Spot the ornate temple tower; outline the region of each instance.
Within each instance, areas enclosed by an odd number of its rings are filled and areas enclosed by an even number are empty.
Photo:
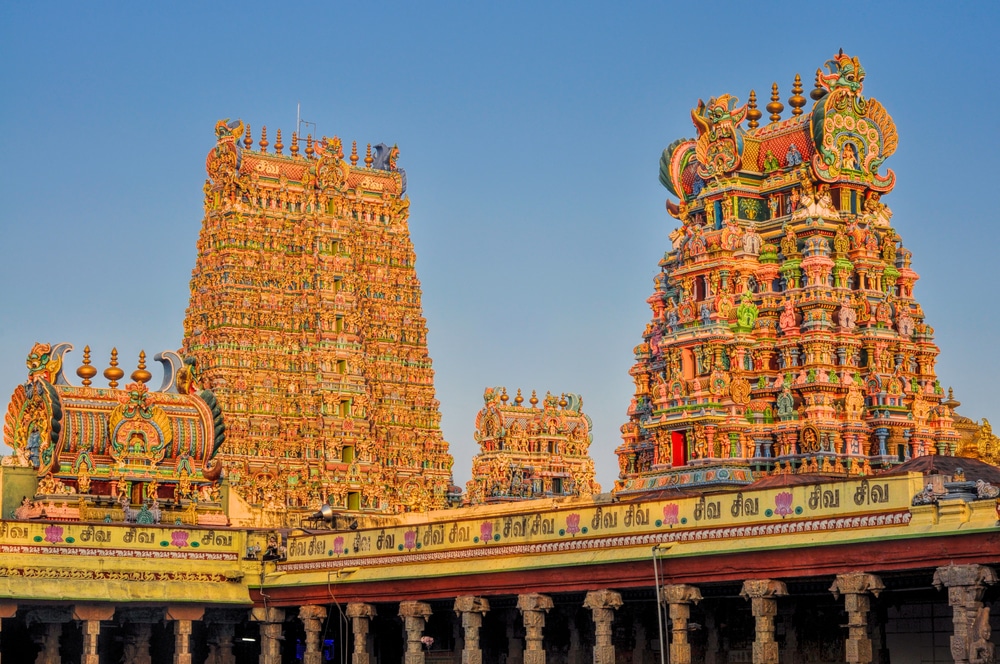
[[[894,186],[894,172],[879,170],[898,145],[895,124],[878,101],[862,96],[865,72],[857,60],[841,53],[817,71],[811,111],[797,75],[790,100],[791,117],[782,120],[777,84],[772,87],[769,124],[761,125],[754,91],[742,106],[729,94],[700,103],[691,113],[699,137],[675,141],[662,153],[659,179],[679,201],[667,201],[668,212],[681,222],[662,261],[649,302],[654,315],[635,351],[634,392],[618,453],[621,493],[673,485],[746,484],[762,471],[862,474],[924,454],[954,454],[959,437],[933,368],[938,350],[912,289],[919,276],[911,269],[911,255],[891,225],[891,211],[879,198]]]
[[[302,154],[296,134],[286,155],[279,130],[271,153],[264,128],[256,151],[249,130],[241,121],[221,121],[216,125],[217,145],[208,155],[204,218],[184,329],[183,352],[196,359],[201,380],[213,389],[225,413],[228,439],[220,454],[230,483],[265,524],[291,523],[327,501],[336,509],[358,512],[398,512],[443,507],[451,479],[452,460],[441,432],[413,249],[409,236],[405,173],[396,167],[397,147],[369,146],[361,166],[355,145],[347,162],[338,137],[315,142],[309,136]]]
[[[533,391],[527,407],[519,389],[511,405],[505,387],[486,388],[484,395],[484,408],[477,414],[475,438],[482,452],[473,459],[472,480],[467,483],[467,499],[471,504],[505,502],[535,498],[588,495],[600,492],[600,485],[594,481],[594,464],[589,454],[592,424],[590,418],[582,412],[582,398],[575,394],[564,394],[558,399],[549,392],[541,403]]]

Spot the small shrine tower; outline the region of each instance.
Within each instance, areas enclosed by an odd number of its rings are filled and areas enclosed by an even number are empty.
[[[472,504],[506,502],[535,498],[588,495],[600,492],[600,487],[594,480],[594,464],[589,455],[592,422],[582,411],[582,398],[575,394],[564,394],[558,398],[548,392],[540,404],[534,390],[526,407],[520,388],[511,404],[505,387],[486,388],[484,395],[484,408],[477,414],[475,438],[482,452],[473,459],[472,478],[467,484],[467,500]]]
[[[841,52],[816,73],[811,110],[797,74],[788,103],[792,114],[785,119],[776,83],[766,108],[770,121],[762,125],[754,90],[745,105],[727,94],[699,103],[691,115],[699,136],[674,142],[662,152],[659,180],[678,201],[668,200],[667,211],[679,221],[648,301],[654,314],[635,350],[634,392],[618,453],[620,468],[619,493],[669,486],[740,485],[767,471],[818,473],[832,475],[864,474],[925,454],[955,454],[959,436],[933,367],[939,350],[912,291],[918,278],[881,197],[893,189],[895,175],[881,166],[897,147],[896,126],[880,102],[862,95],[865,71],[857,60]]]
[[[384,145],[368,146],[362,159],[355,144],[346,159],[338,137],[303,141],[293,132],[288,154],[278,131],[271,153],[265,127],[255,149],[249,126],[225,120],[216,125],[217,146],[208,154],[204,217],[184,329],[183,353],[196,359],[204,382],[213,389],[227,417],[227,440],[219,455],[230,483],[265,525],[293,524],[326,501],[335,509],[357,513],[425,510],[445,506],[453,461],[442,435],[412,243],[409,236],[405,172],[397,167],[398,148]]]

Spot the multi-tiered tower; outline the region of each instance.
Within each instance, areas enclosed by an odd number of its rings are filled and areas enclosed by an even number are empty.
[[[519,388],[511,404],[505,387],[486,388],[484,395],[484,408],[477,414],[475,438],[482,452],[473,459],[472,480],[467,483],[466,499],[472,504],[506,502],[536,498],[588,495],[600,492],[600,485],[595,482],[594,462],[589,455],[592,424],[590,417],[583,413],[581,396],[574,394],[564,394],[557,398],[549,392],[540,402],[534,390],[526,406]]]
[[[769,124],[761,125],[754,91],[742,106],[729,94],[700,103],[691,113],[699,137],[676,141],[662,153],[659,179],[679,201],[666,203],[670,214],[680,220],[648,301],[654,314],[635,353],[635,392],[618,452],[623,492],[660,486],[748,483],[760,469],[835,474],[864,473],[926,453],[953,454],[959,437],[933,368],[939,350],[912,291],[918,276],[911,268],[911,255],[890,223],[891,211],[879,198],[895,185],[892,171],[879,172],[884,161],[896,150],[895,123],[878,101],[862,96],[865,73],[857,59],[840,53],[817,72],[811,112],[798,75],[794,81],[791,118],[782,120],[777,84],[772,87]]]
[[[451,458],[441,433],[414,254],[407,227],[409,201],[405,196],[405,173],[396,167],[397,147],[370,146],[361,166],[355,145],[347,162],[338,138],[313,142],[310,136],[301,155],[298,136],[293,134],[289,154],[284,154],[280,130],[271,153],[264,128],[257,149],[244,123],[221,121],[216,125],[217,145],[208,155],[204,219],[184,330],[184,354],[197,359],[201,379],[214,390],[225,413],[228,437],[220,455],[230,482],[266,523],[287,522],[327,501],[337,510],[394,512],[443,507],[451,481]]]

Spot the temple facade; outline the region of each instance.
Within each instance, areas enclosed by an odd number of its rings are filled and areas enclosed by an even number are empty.
[[[369,146],[362,164],[355,145],[346,159],[339,139],[307,140],[302,153],[296,133],[286,154],[279,130],[271,153],[265,127],[256,146],[243,122],[220,121],[216,127],[217,145],[208,155],[204,218],[191,285],[191,300],[184,323],[183,355],[195,359],[203,381],[214,391],[226,415],[227,439],[219,454],[230,484],[261,525],[291,525],[326,502],[337,510],[361,514],[433,509],[444,506],[451,481],[451,457],[441,432],[413,249],[409,236],[405,173],[396,166],[397,147]]]
[[[767,107],[771,121],[762,125],[754,90],[744,105],[728,93],[698,104],[691,114],[698,137],[675,141],[662,152],[659,180],[678,201],[667,200],[667,212],[680,221],[662,261],[649,302],[653,315],[635,352],[635,388],[618,453],[620,472],[619,491],[632,492],[667,486],[743,485],[770,471],[844,476],[866,474],[927,454],[956,454],[960,436],[934,370],[938,349],[913,289],[918,277],[882,196],[892,190],[896,176],[882,166],[897,148],[896,126],[881,103],[863,95],[865,72],[858,60],[841,52],[816,73],[811,109],[797,75],[789,102],[791,116],[783,119],[776,83]]]

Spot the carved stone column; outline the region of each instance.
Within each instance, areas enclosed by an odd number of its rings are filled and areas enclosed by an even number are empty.
[[[81,622],[83,637],[83,649],[81,657],[81,664],[99,664],[98,642],[101,628],[101,621],[107,621],[113,618],[115,610],[114,606],[77,605],[73,609],[73,619]]]
[[[621,607],[623,602],[620,593],[610,590],[603,590],[591,591],[587,593],[583,605],[591,610],[595,627],[595,644],[593,654],[593,664],[615,664],[615,650],[612,641],[612,624],[614,617],[614,611]]]
[[[322,664],[322,652],[320,646],[320,633],[322,629],[322,622],[325,618],[327,613],[326,607],[315,605],[300,606],[299,615],[302,622],[306,636],[305,653],[303,657],[303,664]]]
[[[756,634],[752,652],[752,658],[753,664],[778,664],[778,645],[774,637],[775,628],[774,618],[777,613],[777,597],[787,595],[787,588],[783,582],[765,579],[745,580],[740,596],[751,600],[752,612],[755,618],[756,626]]]
[[[843,594],[845,602],[845,608],[848,613],[848,634],[845,646],[845,660],[851,664],[870,664],[873,660],[872,643],[867,630],[870,602],[869,593],[877,597],[884,588],[882,581],[876,575],[860,572],[838,575],[830,589],[836,598]]]
[[[361,603],[348,603],[347,608],[347,615],[352,621],[354,644],[352,656],[352,664],[369,664],[371,659],[368,646],[368,639],[370,619],[376,615],[376,610],[373,605]]]
[[[705,664],[721,664],[720,644],[719,631],[714,611],[709,610],[705,612],[705,628],[706,634],[705,659]]]
[[[233,645],[235,626],[244,622],[248,614],[247,610],[221,609],[207,609],[203,619],[208,627],[207,642],[209,652],[204,664],[236,664]]]
[[[517,607],[521,612],[526,634],[525,640],[526,648],[523,654],[523,664],[545,664],[545,651],[543,645],[543,632],[545,621],[545,614],[554,607],[551,597],[535,593],[518,595]]]
[[[404,618],[404,626],[407,638],[406,651],[404,658],[404,664],[424,664],[425,658],[421,637],[427,620],[432,612],[429,604],[416,601],[405,601],[400,603],[399,615]]]
[[[34,639],[40,648],[35,660],[35,664],[61,664],[59,648],[59,643],[62,631],[62,623],[47,623],[43,625],[41,632],[36,633]]]
[[[255,607],[251,614],[251,619],[260,623],[260,651],[259,664],[281,664],[281,643],[285,613],[283,609],[273,608]]]
[[[516,614],[512,611],[508,611],[506,615],[507,659],[507,664],[523,664],[523,642],[518,633],[516,627]]]
[[[131,623],[128,627],[124,641],[124,653],[122,661],[126,661],[136,664],[151,664],[149,648],[152,630],[152,625],[149,623]]]
[[[699,588],[684,584],[663,585],[662,591],[664,600],[668,604],[671,623],[671,641],[669,647],[669,661],[673,664],[691,664],[692,658],[690,645],[688,641],[690,610],[690,604],[701,602],[702,598]]]
[[[205,664],[236,664],[233,651],[233,641],[235,629],[233,624],[225,623],[212,623],[209,628],[208,639],[208,643],[209,653],[207,658]]]
[[[166,618],[174,622],[175,646],[173,663],[178,664],[192,664],[192,655],[190,649],[190,638],[193,626],[193,621],[202,619],[204,615],[204,606],[168,606],[166,613]]]
[[[951,653],[956,664],[994,663],[994,646],[990,641],[991,630],[990,625],[989,608],[983,606],[982,599],[986,587],[997,582],[997,576],[993,569],[982,565],[950,565],[936,569],[933,579],[933,584],[937,589],[947,588],[949,605],[953,608],[954,633],[950,640]]]
[[[464,645],[461,658],[462,664],[482,664],[482,651],[480,645],[480,630],[485,613],[490,609],[488,601],[484,598],[473,596],[461,596],[456,598],[454,605],[454,611],[460,617],[462,627],[464,631]]]

